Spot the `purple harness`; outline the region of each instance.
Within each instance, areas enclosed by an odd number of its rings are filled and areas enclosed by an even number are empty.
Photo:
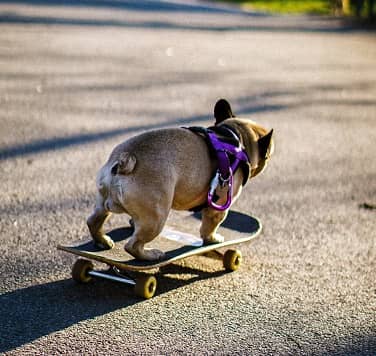
[[[224,211],[232,204],[233,184],[233,175],[241,162],[249,162],[247,154],[240,144],[237,146],[221,141],[214,132],[208,129],[207,135],[216,154],[218,162],[218,168],[216,173],[211,182],[207,200],[209,206],[218,211]],[[216,204],[213,200],[216,188],[219,186],[223,187],[228,186],[227,197],[227,202],[223,205]],[[233,161],[231,164],[229,155],[233,157]]]

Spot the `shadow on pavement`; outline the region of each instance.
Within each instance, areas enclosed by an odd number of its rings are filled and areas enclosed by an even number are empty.
[[[224,222],[222,222],[221,227],[231,230],[234,232],[247,233],[252,234],[259,230],[260,224],[258,220],[246,214],[239,212],[230,210]],[[201,212],[196,212],[191,215],[195,218],[201,220]]]
[[[208,118],[207,116],[198,116],[194,117],[176,119],[172,122],[159,123],[154,125],[150,124],[123,128],[113,129],[94,133],[73,135],[66,137],[59,137],[50,139],[34,141],[30,143],[17,145],[0,150],[0,161],[6,159],[32,154],[62,149],[71,146],[75,146],[99,141],[122,135],[133,133],[140,131],[164,128],[175,125],[182,125],[204,120]]]
[[[8,351],[47,335],[71,326],[79,322],[94,318],[139,303],[146,302],[134,296],[133,287],[100,279],[96,279],[86,284],[78,284],[69,279],[52,282],[28,287],[9,292],[0,296],[0,309],[2,332],[0,340],[0,352]],[[220,277],[227,273],[223,268],[222,263],[217,261],[215,265],[215,269],[205,270],[206,257],[194,257],[194,261],[186,258],[184,264],[172,263],[159,269],[156,274],[158,285],[156,296],[150,302],[158,302],[158,296],[178,288],[186,286],[197,281]],[[230,211],[229,216],[223,224],[225,228],[245,233],[253,232],[259,228],[258,221],[241,212]],[[195,218],[200,219],[200,214],[193,214]],[[137,273],[128,273],[137,278]]]
[[[79,322],[94,318],[144,301],[134,296],[132,287],[103,280],[97,280],[84,285],[77,284],[71,280],[58,281],[24,288],[0,295],[1,334],[0,343],[0,353],[14,349],[42,337],[71,326]],[[199,280],[218,277],[227,272],[223,270],[212,272],[207,272],[173,264],[165,267],[157,274],[158,284],[157,294],[150,302],[158,302],[157,296],[172,290],[189,284]],[[174,278],[175,274],[191,275],[189,279]]]
[[[265,112],[273,112],[287,109],[304,107],[308,105],[319,105],[336,106],[340,105],[349,106],[373,106],[375,102],[370,99],[340,99],[322,98],[318,99],[312,98],[312,93],[323,91],[330,93],[336,93],[343,90],[366,90],[372,87],[369,83],[349,83],[348,85],[334,86],[315,86],[308,88],[301,88],[291,89],[287,91],[285,89],[258,93],[257,95],[251,96],[245,96],[238,99],[238,103],[234,103],[235,112],[238,116],[245,115],[249,116],[253,114]],[[21,144],[17,144],[6,148],[0,148],[0,161],[40,153],[59,150],[69,147],[83,145],[97,142],[128,134],[136,134],[142,131],[185,125],[189,126],[195,123],[210,120],[211,116],[209,114],[178,118],[158,123],[115,128],[92,133],[85,133],[66,136],[43,139]],[[286,95],[292,96],[294,100],[288,103],[270,102]],[[65,90],[72,90],[72,88],[67,89]]]
[[[110,139],[114,137],[130,134],[148,130],[159,129],[170,127],[175,127],[179,125],[190,125],[196,122],[204,121],[209,119],[209,115],[199,115],[191,117],[179,118],[173,120],[155,124],[140,125],[129,127],[106,130],[100,132],[79,134],[66,137],[55,137],[50,139],[38,140],[29,143],[16,145],[6,148],[0,149],[0,161],[17,157],[46,152],[60,150],[68,147],[75,146],[97,142],[103,140]],[[265,111],[272,111],[284,109],[284,106],[276,105],[267,105],[263,104],[263,105],[249,107],[246,109],[247,113],[253,113]],[[244,110],[238,110],[237,112],[241,115]]]
[[[219,23],[207,23],[200,21],[177,21],[172,17],[169,21],[158,19],[158,15],[150,20],[132,21],[103,18],[82,18],[63,16],[44,15],[40,14],[31,16],[15,13],[11,11],[0,14],[0,23],[33,24],[79,26],[95,26],[102,27],[106,26],[117,27],[186,30],[207,31],[252,31],[275,32],[303,32],[338,33],[359,30],[354,24],[339,20],[335,17],[322,20],[316,16],[306,16],[303,21],[285,21],[282,16],[279,21],[275,21],[275,16],[258,12],[247,12],[229,7],[210,6],[196,3],[191,3],[156,1],[122,1],[76,0],[64,0],[60,1],[56,0],[49,1],[45,0],[16,0],[11,3],[17,5],[56,7],[111,9],[115,11],[123,11],[144,13],[187,14],[211,14],[238,15],[244,18],[243,24]],[[10,4],[7,0],[0,0],[0,4],[5,3]],[[262,19],[274,19],[271,23]],[[261,19],[261,21],[251,21]]]
[[[193,3],[188,3],[169,1],[141,0],[63,0],[13,0],[12,4],[43,6],[57,6],[59,7],[66,6],[78,8],[79,7],[104,8],[119,10],[150,12],[156,12],[160,11],[167,12],[187,12],[194,13],[198,12],[213,13],[241,13],[241,10],[216,6],[208,6],[207,4]],[[0,3],[9,3],[9,0],[0,0]],[[260,12],[259,16],[263,16]]]
[[[111,293],[107,292],[105,288],[96,288],[94,291],[95,286],[75,286],[73,281],[65,280],[49,283],[21,289],[1,295],[0,298],[0,313],[2,317],[2,336],[0,340],[0,353],[13,349],[38,338],[56,331],[61,330],[78,322],[84,320],[108,313],[119,308],[137,303],[135,300],[127,300],[120,292],[119,288],[111,288]]]
[[[206,31],[215,31],[219,32],[232,31],[245,31],[250,32],[254,31],[271,32],[301,32],[336,33],[356,31],[362,30],[353,26],[355,25],[348,25],[344,22],[340,27],[317,27],[312,24],[305,26],[294,27],[290,25],[270,26],[261,24],[249,25],[210,25],[189,24],[161,21],[143,21],[139,22],[133,21],[131,22],[115,20],[85,19],[73,19],[45,16],[26,16],[8,13],[0,15],[0,23],[21,24],[54,25],[81,26],[114,27],[141,28],[160,29],[183,30]]]
[[[339,340],[338,345],[341,345],[335,347],[329,343],[323,347],[323,350],[317,354],[323,355],[350,356],[366,356],[375,355],[376,349],[376,334],[369,333],[371,334],[359,335],[353,335],[350,337]]]

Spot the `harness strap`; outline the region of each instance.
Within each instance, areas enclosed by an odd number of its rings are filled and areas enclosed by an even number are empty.
[[[219,139],[216,134],[209,130],[208,130],[207,134],[212,145],[216,153],[218,161],[218,169],[223,179],[228,179],[230,172],[230,167],[233,174],[239,166],[240,162],[249,162],[248,157],[244,150],[241,146],[239,140],[237,146],[230,144],[224,142]],[[229,155],[233,155],[234,159],[231,165]]]
[[[208,129],[200,127],[189,127],[188,129],[198,134],[203,134],[208,144],[210,151],[217,158],[218,164],[218,170],[211,182],[208,194],[208,205],[217,210],[222,211],[227,209],[231,205],[232,199],[232,193],[233,175],[241,163],[243,163],[242,167],[248,167],[249,159],[236,134],[229,127],[222,125],[208,128]],[[222,187],[227,186],[227,199],[225,205],[219,205],[214,202],[219,197],[214,193],[219,184]],[[247,171],[246,178],[242,185],[244,185],[247,180],[249,172],[249,168]],[[219,138],[216,133],[216,131],[223,137]],[[200,206],[193,210],[204,208]]]
[[[211,143],[217,154],[218,166],[217,173],[211,183],[210,189],[208,193],[208,204],[213,208],[220,211],[223,211],[229,208],[232,202],[232,198],[233,174],[237,169],[241,161],[248,162],[248,157],[247,155],[241,146],[239,140],[237,146],[223,142],[212,132],[208,129],[208,136]],[[227,185],[227,198],[225,204],[220,205],[213,201],[213,196],[218,185],[223,187]],[[235,156],[231,165],[229,155]]]

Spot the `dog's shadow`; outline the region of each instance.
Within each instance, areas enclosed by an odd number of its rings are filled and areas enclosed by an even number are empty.
[[[0,296],[0,310],[2,329],[2,336],[0,340],[0,353],[5,352],[57,331],[62,330],[81,321],[90,319],[145,301],[135,296],[132,287],[117,283],[100,279],[96,279],[86,284],[76,284],[71,278],[39,285],[28,287],[5,293]],[[205,279],[220,277],[227,273],[217,260],[216,266],[203,257],[195,257],[165,266],[156,273],[158,284],[157,291],[154,300],[158,303],[158,297],[171,291]],[[242,232],[253,231],[255,227],[249,226],[249,216],[235,212],[230,212],[228,219],[224,223],[224,228]],[[215,272],[205,270],[205,263],[210,265],[210,269],[215,268]],[[201,214],[194,213],[191,217],[199,219]],[[204,268],[195,268],[198,262]],[[67,260],[73,260],[67,256]]]
[[[0,295],[0,310],[2,329],[2,336],[0,340],[0,353],[14,349],[39,338],[64,329],[81,321],[87,320],[146,301],[135,296],[132,286],[99,279],[94,280],[86,284],[78,284],[70,279],[57,281],[20,289]],[[191,267],[187,267],[177,264],[172,264],[163,268],[156,274],[158,285],[156,294],[150,302],[158,302],[158,296],[178,288],[186,286],[197,281],[218,277],[226,273],[223,269],[213,272],[207,272]],[[189,278],[180,279],[180,275],[188,275]]]

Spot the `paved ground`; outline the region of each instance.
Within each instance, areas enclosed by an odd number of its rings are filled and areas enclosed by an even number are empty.
[[[375,290],[376,256],[376,211],[370,208],[376,204],[376,34],[354,30],[333,19],[297,18],[247,14],[228,8],[218,8],[198,2],[138,1],[69,1],[17,0],[9,3],[0,0],[0,240],[0,319],[1,326],[0,351],[12,354],[338,354],[376,354]],[[213,105],[220,96],[228,98],[237,112],[276,129],[276,153],[267,171],[248,186],[234,210],[259,216],[265,225],[262,239],[241,249],[246,259],[239,273],[225,274],[218,262],[202,257],[193,258],[165,270],[157,296],[148,302],[136,299],[129,288],[99,281],[91,285],[77,286],[70,279],[70,268],[75,258],[56,250],[56,243],[75,240],[86,233],[85,221],[94,202],[94,175],[115,144],[126,138],[150,128],[185,125],[210,125]],[[171,223],[182,227],[189,217],[188,212],[171,216]],[[124,224],[124,217],[115,217],[107,228]]]

